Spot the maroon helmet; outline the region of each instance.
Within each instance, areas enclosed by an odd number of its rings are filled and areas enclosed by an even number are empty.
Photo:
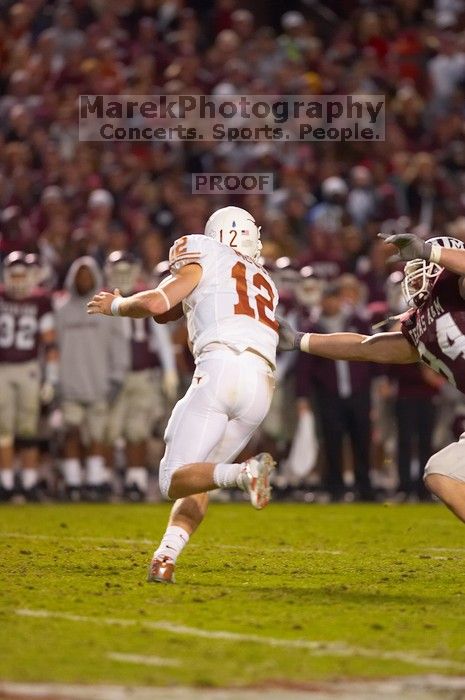
[[[139,277],[141,268],[138,260],[130,253],[126,251],[113,251],[108,257],[104,269],[105,277],[107,286],[112,289],[119,289],[124,296],[133,293]]]
[[[319,306],[322,296],[322,292],[324,285],[324,281],[314,275],[313,268],[309,265],[305,265],[300,269],[299,280],[296,290],[296,297],[300,305],[307,308],[313,308]]]
[[[293,261],[288,256],[283,256],[273,261],[265,261],[265,265],[269,271],[270,275],[276,286],[280,295],[295,296],[295,290],[299,280],[299,273]]]
[[[3,280],[6,291],[12,297],[20,299],[29,296],[32,292],[37,282],[37,264],[34,260],[37,256],[27,255],[20,251],[14,251],[7,256],[3,262]]]

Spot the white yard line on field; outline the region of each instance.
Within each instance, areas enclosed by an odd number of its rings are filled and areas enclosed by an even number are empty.
[[[358,656],[383,660],[390,660],[434,669],[453,669],[465,671],[465,664],[442,658],[434,658],[423,656],[421,652],[385,651],[368,648],[352,646],[340,641],[329,642],[304,639],[287,639],[239,633],[223,630],[209,630],[181,625],[164,621],[139,620],[123,618],[110,618],[83,616],[65,612],[35,609],[18,609],[14,612],[19,616],[35,618],[57,619],[83,623],[90,623],[113,626],[139,626],[169,633],[208,639],[259,644],[288,649],[300,649],[308,651],[317,656],[340,656],[345,657]]]
[[[57,535],[44,535],[33,533],[9,532],[0,532],[0,538],[22,539],[34,541],[45,541],[54,540],[89,543],[97,543],[101,545],[106,542],[110,545],[148,545],[155,546],[155,540],[143,539],[134,539],[120,538],[109,536],[104,537],[88,536],[78,536],[55,534]],[[298,547],[287,545],[283,545],[278,547],[260,547],[260,552],[280,553],[285,552],[300,552],[304,550]],[[249,545],[239,544],[209,543],[208,546],[218,549],[233,550],[244,550],[248,551],[254,544]],[[331,555],[338,556],[344,553],[340,550],[318,549],[312,549],[311,554]],[[189,545],[190,548],[205,548],[206,545],[199,544],[194,542]],[[304,551],[308,554],[309,550]]]
[[[45,683],[28,683],[0,682],[0,698],[31,700],[38,698],[45,700],[265,700],[301,700],[305,698],[315,700],[333,700],[337,698],[344,700],[372,700],[376,697],[391,700],[436,700],[440,697],[444,700],[456,700],[463,695],[459,693],[465,689],[465,682],[463,678],[441,677],[427,675],[371,681],[358,680],[339,682],[325,682],[311,683],[306,691],[305,684],[298,691],[288,687],[239,688],[194,688],[186,686],[156,687],[125,685],[88,685]]]
[[[126,544],[130,545],[135,544],[153,544],[153,541],[148,539],[137,539],[115,538],[111,536],[102,537],[94,536],[77,536],[57,534],[55,535],[44,535],[33,533],[9,532],[0,532],[0,538],[24,539],[33,541],[36,540],[40,541],[57,540],[74,541],[94,543],[102,543],[106,542],[110,543]]]
[[[27,700],[41,699],[46,700],[265,700],[301,700],[305,698],[315,700],[373,700],[373,698],[385,698],[389,700],[439,700],[455,700],[462,697],[465,689],[465,680],[460,678],[426,675],[370,681],[354,680],[339,682],[314,682],[295,690],[286,687],[240,688],[194,688],[186,686],[155,687],[127,685],[87,685],[48,683],[28,683],[0,682],[0,698]]]
[[[172,667],[181,665],[181,661],[177,659],[172,659],[155,656],[151,656],[114,652],[110,652],[106,654],[109,659],[121,662],[142,665],[162,667],[168,666]]]
[[[422,551],[441,552],[448,552],[465,553],[465,547],[429,547],[425,548],[422,548],[421,552]]]

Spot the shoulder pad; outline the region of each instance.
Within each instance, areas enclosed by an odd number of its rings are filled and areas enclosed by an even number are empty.
[[[187,264],[194,262],[200,263],[203,258],[211,251],[213,241],[202,234],[189,234],[181,237],[175,241],[169,252],[169,259],[170,269],[175,271]]]

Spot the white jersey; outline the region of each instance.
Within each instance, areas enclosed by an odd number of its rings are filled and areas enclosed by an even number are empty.
[[[275,317],[275,312],[278,301],[278,292],[267,271],[252,259],[244,256],[229,246],[200,234],[192,234],[179,238],[170,249],[170,268],[174,273],[186,264],[199,263],[203,271],[198,287],[182,302],[187,321],[189,337],[192,344],[194,357],[198,358],[206,346],[212,343],[221,343],[241,353],[249,348],[260,354],[275,368],[278,324]]]

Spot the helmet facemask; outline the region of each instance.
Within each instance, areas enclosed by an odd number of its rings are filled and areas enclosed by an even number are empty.
[[[27,298],[33,291],[35,284],[35,277],[32,273],[32,271],[25,266],[20,266],[18,265],[9,270],[5,271],[4,278],[5,287],[9,295],[17,299]]]
[[[140,266],[136,263],[132,263],[125,261],[120,261],[109,266],[106,274],[108,286],[113,289],[117,289],[124,295],[128,295],[133,293],[136,286],[140,271]]]
[[[317,278],[312,274],[310,266],[305,266],[300,273],[300,279],[296,289],[296,297],[298,302],[304,307],[313,308],[319,306],[321,301],[323,284],[320,279]]]
[[[117,289],[125,296],[132,294],[136,288],[141,269],[140,263],[131,254],[124,251],[113,251],[108,257],[105,267],[105,276],[108,287],[112,289]]]
[[[404,298],[408,306],[421,306],[426,300],[430,294],[434,283],[444,268],[439,264],[420,259],[416,259],[407,262],[404,269],[404,278],[402,282],[402,290]],[[444,237],[429,238],[427,242],[441,247],[451,249],[464,249],[464,245],[462,241],[454,238]]]
[[[35,266],[22,252],[16,251],[7,256],[4,262],[3,275],[3,279],[6,291],[13,298],[18,299],[22,299],[31,295],[36,285],[36,273]]]

